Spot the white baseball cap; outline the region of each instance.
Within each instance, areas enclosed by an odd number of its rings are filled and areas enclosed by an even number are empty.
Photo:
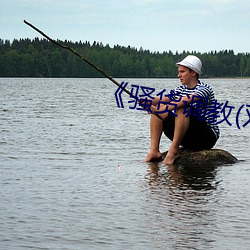
[[[202,64],[201,60],[197,57],[193,55],[189,55],[180,62],[176,63],[176,66],[184,66],[191,69],[200,75],[202,74],[201,67],[202,69]]]

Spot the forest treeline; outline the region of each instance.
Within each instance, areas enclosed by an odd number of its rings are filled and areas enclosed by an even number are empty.
[[[84,56],[97,66],[113,77],[173,77],[177,77],[177,70],[175,63],[183,59],[186,55],[191,54],[197,55],[203,61],[203,77],[250,77],[250,53],[241,53],[235,54],[233,50],[213,51],[205,53],[201,53],[194,51],[173,52],[169,51],[161,53],[157,52],[151,52],[142,48],[138,49],[130,46],[126,47],[118,45],[111,47],[98,42],[91,44],[87,41],[73,42],[65,40],[64,42],[58,41],[72,48],[80,54]],[[57,46],[45,39],[38,38],[32,39],[14,39],[13,41],[0,39],[0,77],[74,77],[78,78],[91,77],[103,77],[98,72],[72,53]]]

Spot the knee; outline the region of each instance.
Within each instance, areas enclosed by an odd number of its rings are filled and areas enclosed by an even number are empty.
[[[152,124],[162,124],[162,120],[156,116],[155,115],[151,115],[150,122]]]
[[[184,106],[183,108],[179,108],[176,112],[177,113],[175,114],[179,116],[180,114],[180,116],[185,115],[185,111]]]
[[[181,108],[177,110],[176,115],[177,115],[176,118],[178,118],[180,120],[185,121],[185,119],[188,123],[189,119],[188,110],[185,109],[185,108]]]

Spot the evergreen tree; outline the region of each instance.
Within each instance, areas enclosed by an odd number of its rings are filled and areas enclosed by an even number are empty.
[[[68,46],[75,49],[108,74],[114,77],[176,77],[177,73],[176,62],[182,60],[186,55],[191,54],[197,55],[203,61],[203,77],[231,77],[250,76],[250,58],[249,53],[245,53],[235,54],[233,50],[213,51],[201,54],[195,51],[190,52],[186,51],[174,53],[171,51],[161,53],[157,52],[152,53],[148,50],[144,50],[141,46],[139,50],[130,46],[127,47],[115,45],[112,49],[108,44],[104,46],[101,42],[94,41],[92,45],[87,41],[83,42],[81,41],[73,43],[72,41],[65,40],[63,43]],[[32,40],[27,38],[18,40],[14,39],[13,41],[0,39],[0,76],[3,77],[102,77],[101,74],[67,50],[63,50],[45,39],[36,38]]]

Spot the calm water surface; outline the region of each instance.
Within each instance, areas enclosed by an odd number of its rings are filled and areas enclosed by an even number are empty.
[[[167,167],[161,164],[148,164],[142,162],[149,149],[149,116],[142,111],[129,109],[129,97],[122,93],[124,109],[118,109],[114,94],[117,88],[113,83],[105,79],[0,79],[0,198],[0,249],[250,249],[250,165],[249,140],[250,124],[243,126],[248,120],[247,106],[250,98],[250,79],[209,79],[205,81],[214,88],[218,102],[222,102],[235,107],[227,120],[231,125],[224,121],[221,125],[221,136],[215,147],[229,151],[240,160],[237,164],[231,165],[198,167],[194,165],[186,167]],[[178,79],[121,79],[129,82],[128,89],[134,84],[156,88],[156,92],[178,86]],[[170,144],[168,140],[162,140],[161,149],[166,151]],[[237,113],[244,104],[238,118],[240,129],[236,125]]]

